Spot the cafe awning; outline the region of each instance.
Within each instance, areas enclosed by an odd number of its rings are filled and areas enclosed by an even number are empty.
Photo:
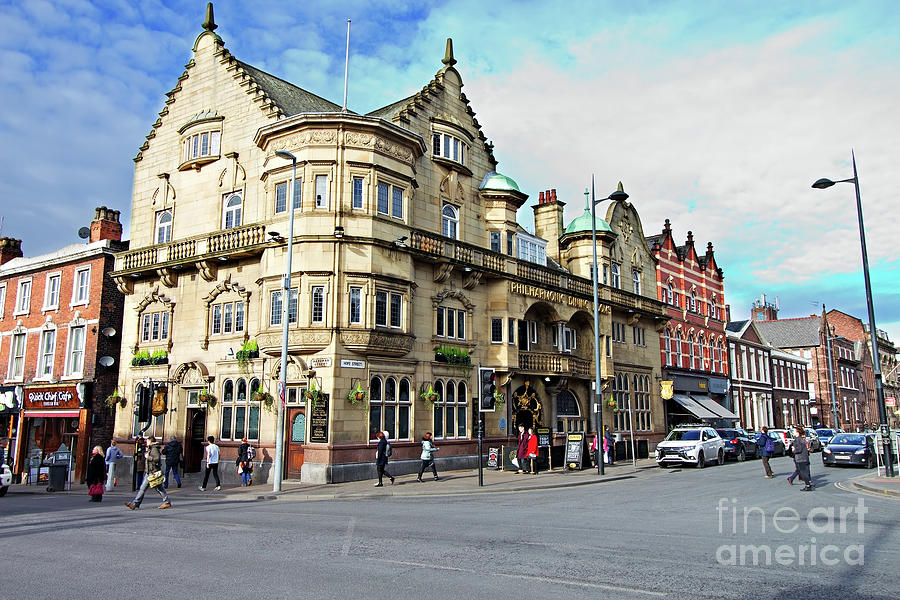
[[[717,414],[712,412],[706,408],[705,408],[688,395],[680,394],[674,394],[672,399],[686,409],[692,414],[700,419],[715,419],[722,418]]]
[[[78,410],[24,410],[24,417],[80,417],[80,411]]]
[[[729,420],[739,420],[738,416],[726,408],[710,398],[702,396],[692,396],[690,397],[696,402],[708,410],[716,414],[718,418]]]

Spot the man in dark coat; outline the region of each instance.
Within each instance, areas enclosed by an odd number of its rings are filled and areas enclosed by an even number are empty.
[[[178,472],[178,468],[183,451],[182,445],[173,434],[161,453],[166,457],[166,466],[164,487],[168,489],[170,471],[174,473],[174,478],[178,488],[181,488],[181,480]]]

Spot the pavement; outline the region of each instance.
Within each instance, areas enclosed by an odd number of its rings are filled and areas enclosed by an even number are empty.
[[[483,486],[478,486],[478,470],[464,470],[441,472],[439,482],[426,475],[423,483],[418,483],[414,474],[397,476],[393,485],[385,478],[383,487],[374,487],[374,480],[368,480],[331,484],[308,484],[293,480],[284,480],[281,492],[273,492],[271,484],[258,484],[245,487],[228,485],[217,491],[211,485],[204,491],[199,490],[200,474],[189,474],[183,477],[183,488],[176,488],[173,483],[168,490],[174,504],[179,498],[192,499],[203,498],[234,501],[287,499],[312,501],[357,498],[400,497],[417,497],[505,493],[562,488],[613,482],[632,478],[644,470],[658,468],[653,459],[642,459],[635,462],[621,461],[605,468],[604,476],[599,476],[596,468],[573,471],[557,469],[533,475],[485,468],[483,472]],[[879,477],[872,472],[855,477],[840,485],[843,489],[900,498],[900,477],[894,478]],[[24,494],[47,494],[45,485],[12,485],[9,493]],[[107,500],[113,499],[130,500],[135,493],[127,486],[119,486],[104,495]],[[87,493],[86,485],[72,484],[69,490],[53,492],[54,494],[83,495]],[[154,502],[157,494],[149,493],[147,502]]]
[[[326,500],[350,498],[408,497],[505,493],[582,486],[630,479],[643,470],[657,468],[654,459],[642,459],[635,462],[621,461],[605,467],[603,476],[599,476],[596,468],[573,471],[557,469],[532,475],[484,468],[482,478],[483,486],[478,486],[478,470],[464,470],[439,472],[440,480],[435,482],[429,472],[423,478],[423,483],[417,483],[415,474],[397,476],[393,485],[385,478],[383,487],[374,487],[375,480],[368,480],[331,484],[311,484],[288,480],[283,481],[281,492],[273,492],[271,484],[256,484],[246,487],[231,485],[216,491],[211,484],[204,492],[199,490],[200,474],[189,474],[183,477],[183,486],[178,488],[170,481],[169,493],[174,504],[180,498],[193,499],[204,498],[224,500],[272,500],[280,498],[295,500]],[[134,495],[129,486],[118,485],[113,491],[104,493],[105,500],[130,500]],[[16,494],[48,494],[45,485],[12,485],[9,492]],[[68,490],[51,492],[58,495],[87,495],[87,485],[74,483]],[[147,502],[155,502],[157,494],[148,491]]]

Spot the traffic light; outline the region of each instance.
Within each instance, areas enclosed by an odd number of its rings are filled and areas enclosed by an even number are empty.
[[[139,388],[138,405],[138,423],[144,423],[149,422],[151,417],[151,408],[153,396],[152,384],[150,385],[144,384]]]
[[[495,409],[495,396],[496,391],[495,374],[494,369],[488,368],[479,368],[479,412],[493,412]]]

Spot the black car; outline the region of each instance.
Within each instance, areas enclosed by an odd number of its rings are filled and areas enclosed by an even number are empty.
[[[815,430],[823,446],[827,446],[831,439],[838,433],[836,430],[828,428],[817,428]]]
[[[717,429],[718,434],[724,440],[725,459],[733,458],[740,462],[746,459],[758,456],[758,447],[755,442],[755,438],[750,436],[744,429]]]
[[[874,435],[861,433],[838,433],[832,439],[828,445],[822,450],[823,466],[848,465],[864,466],[866,468],[874,468],[876,461],[874,445]]]

